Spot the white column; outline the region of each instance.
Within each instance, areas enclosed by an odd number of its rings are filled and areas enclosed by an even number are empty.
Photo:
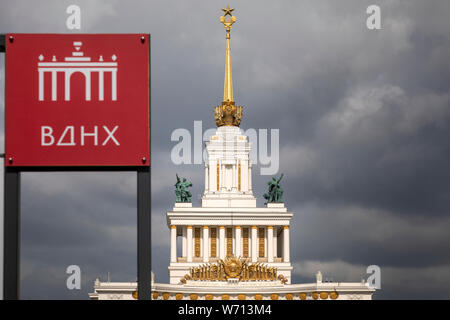
[[[193,233],[192,226],[187,226],[187,262],[192,262],[193,252]]]
[[[289,245],[289,226],[284,226],[283,231],[283,262],[289,262],[290,260],[289,254],[290,250]]]
[[[267,229],[267,236],[268,254],[267,252],[268,262],[270,263],[274,261],[273,246],[273,226],[268,226]]]
[[[99,101],[103,101],[104,99],[104,73],[103,71],[99,71],[99,82],[98,86],[99,92]]]
[[[238,257],[242,255],[241,250],[241,228],[240,226],[236,226],[235,229],[235,256]]]
[[[248,160],[243,160],[245,161],[241,161],[241,191],[246,192],[248,192]]]
[[[208,226],[204,226],[203,229],[203,262],[208,262],[209,260],[209,231]]]
[[[38,70],[39,78],[39,101],[43,101],[44,99],[44,71],[40,69]]]
[[[171,255],[170,262],[173,263],[177,262],[177,229],[176,225],[171,225]]]
[[[225,186],[225,169],[223,164],[221,162],[220,165],[220,182],[219,187],[221,191]]]
[[[253,262],[257,262],[257,228],[256,226],[252,226],[251,231],[251,261]]]
[[[57,73],[56,71],[52,71],[52,101],[56,101],[57,99]]]
[[[207,164],[205,162],[205,193],[208,193],[209,191],[209,168]]]
[[[111,91],[112,97],[112,101],[116,101],[117,99],[117,70],[113,70],[112,73],[112,93]]]
[[[217,161],[215,160],[211,160],[209,163],[209,169],[210,187],[211,191],[220,191],[215,189],[217,189]]]
[[[187,257],[187,237],[186,226],[182,226],[182,257]]]
[[[237,183],[238,177],[238,168],[237,159],[232,167],[232,173],[233,177],[232,190],[234,191],[238,189],[238,181]]]
[[[277,246],[278,246],[277,241],[277,229],[278,228],[274,227],[273,236],[273,255],[274,257],[278,257]]]
[[[252,192],[252,167],[251,160],[249,160],[248,173],[248,188],[249,192]]]
[[[219,257],[220,259],[224,259],[225,257],[225,228],[224,226],[220,226],[219,231]]]

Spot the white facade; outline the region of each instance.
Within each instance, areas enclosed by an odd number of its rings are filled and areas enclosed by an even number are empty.
[[[293,213],[288,211],[283,203],[269,203],[264,207],[257,207],[255,198],[252,191],[251,166],[249,159],[250,145],[247,138],[238,127],[219,127],[216,133],[207,144],[207,158],[205,168],[205,189],[200,207],[193,207],[191,203],[176,203],[172,210],[166,213],[167,223],[170,233],[170,245],[169,284],[152,283],[152,298],[167,300],[211,300],[215,299],[232,300],[262,300],[266,299],[295,300],[348,300],[353,299],[370,300],[375,289],[369,287],[367,283],[361,282],[350,283],[334,282],[323,283],[321,272],[317,274],[315,283],[303,284],[291,284],[292,266],[290,260],[290,223]],[[237,279],[229,279],[225,281],[195,280],[185,278],[192,268],[216,263],[229,257],[244,257],[251,263],[277,268],[277,276],[283,276],[274,280],[263,280],[241,281]],[[96,282],[90,299],[136,299],[137,283]],[[177,247],[178,237],[181,238],[181,248]]]
[[[211,282],[189,282],[184,285],[152,283],[152,299],[165,300],[283,300],[371,300],[375,289],[371,288],[365,282],[322,282],[320,274],[316,275],[316,282],[304,284],[298,284],[284,285],[274,282],[244,283],[232,283],[234,284]],[[91,300],[131,300],[136,299],[137,282],[101,282],[97,280],[94,285],[94,293],[89,294]]]
[[[252,166],[249,158],[250,146],[247,136],[243,135],[242,131],[239,127],[233,126],[223,126],[218,128],[215,135],[210,137],[210,141],[206,143],[206,147],[208,158],[205,164],[205,188],[202,199],[202,207],[209,207],[213,208],[224,207],[231,207],[235,208],[246,207],[256,208],[256,199],[253,195],[251,175]]]

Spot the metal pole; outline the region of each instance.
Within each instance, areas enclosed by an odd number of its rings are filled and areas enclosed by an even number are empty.
[[[4,266],[3,273],[4,277],[3,282],[3,286],[4,290],[3,295],[3,299],[8,300],[15,300],[19,299],[19,282],[20,276],[19,272],[20,268],[20,172],[9,167],[5,167],[4,178]]]
[[[5,44],[5,34],[0,34],[0,52],[4,52],[6,51]],[[3,285],[4,283],[2,282],[1,286],[2,288],[0,299],[4,299],[3,291],[4,286]],[[4,259],[4,250],[3,250],[2,251],[0,254],[2,255],[1,258],[2,259],[1,262],[3,264],[5,260]],[[2,278],[3,281],[3,278],[4,273],[0,273],[0,275]],[[1,243],[2,249],[3,249],[5,243]],[[1,157],[4,158],[4,153],[3,154],[2,152]],[[3,237],[5,235],[2,235],[2,239]],[[4,198],[4,193],[3,196]],[[4,205],[3,203],[2,205]],[[2,213],[3,215],[3,212]]]
[[[0,34],[0,52],[4,52],[6,51],[5,36],[7,35],[3,34]]]
[[[138,285],[138,300],[151,300],[151,166],[139,168],[137,174],[138,219],[137,241],[138,239],[138,277],[137,281]],[[151,56],[150,35],[148,35],[149,59],[149,71],[148,69],[149,84],[149,150],[151,150],[151,67]],[[150,165],[152,159],[148,159]]]
[[[151,201],[150,178],[150,167],[139,168],[137,175],[137,193],[138,203],[137,222],[138,228],[137,232],[138,266],[137,270],[138,296],[138,300],[149,300],[151,295],[151,216]]]
[[[19,292],[20,242],[20,171],[4,166],[4,219],[3,223],[4,229],[4,240],[3,244],[4,248],[3,255],[3,299],[8,300],[15,300],[19,298]],[[0,34],[0,52],[6,52],[5,34]]]

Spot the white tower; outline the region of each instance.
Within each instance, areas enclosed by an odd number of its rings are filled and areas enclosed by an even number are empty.
[[[224,97],[221,105],[215,107],[215,120],[218,127],[216,132],[206,144],[207,158],[205,165],[205,188],[201,201],[201,207],[192,207],[192,203],[176,203],[172,211],[167,212],[167,222],[171,232],[171,256],[169,268],[170,284],[178,284],[191,268],[207,263],[213,263],[228,257],[240,257],[247,258],[253,263],[263,263],[268,267],[277,268],[278,274],[284,276],[290,284],[292,267],[289,256],[289,227],[292,213],[287,211],[283,203],[270,203],[265,207],[257,208],[252,188],[252,167],[249,157],[251,145],[239,127],[242,116],[242,107],[234,104],[230,52],[230,34],[231,26],[236,20],[227,6],[221,19],[226,31],[226,59],[224,89]],[[177,237],[182,237],[182,249],[177,249]]]

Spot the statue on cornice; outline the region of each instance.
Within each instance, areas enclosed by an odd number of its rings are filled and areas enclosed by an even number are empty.
[[[186,180],[184,177],[182,181],[181,180],[177,173],[176,175],[177,181],[175,185],[176,202],[182,202],[187,203],[191,202],[191,198],[192,196],[191,192],[186,188],[191,187],[192,187],[192,183]]]
[[[281,174],[280,178],[276,180],[276,177],[273,177],[268,183],[268,193],[267,193],[263,195],[266,200],[267,200],[266,204],[269,203],[279,203],[283,202],[282,197],[283,194],[283,190],[280,185],[280,182],[283,177],[284,174]]]

